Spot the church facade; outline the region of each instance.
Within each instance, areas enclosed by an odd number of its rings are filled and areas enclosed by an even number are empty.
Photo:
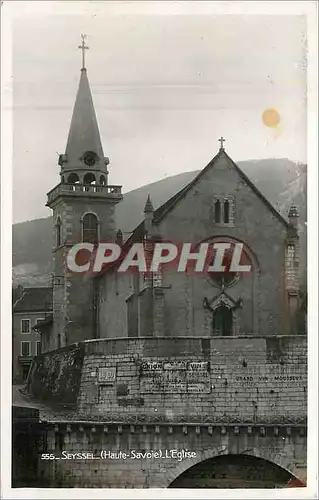
[[[104,154],[86,70],[82,68],[65,154],[59,156],[60,183],[49,192],[47,205],[53,210],[54,230],[53,322],[42,331],[43,349],[50,350],[88,339],[97,338],[160,336],[220,336],[288,334],[296,332],[296,312],[298,308],[299,283],[298,272],[298,212],[295,206],[290,209],[288,223],[264,197],[227,154],[222,139],[219,150],[215,156],[193,181],[155,211],[149,198],[145,204],[143,220],[124,243],[121,229],[116,226],[114,208],[122,199],[121,186],[108,185],[108,159]],[[128,247],[135,242],[143,242],[148,249],[160,240],[193,244],[221,242],[230,245],[224,256],[225,272],[202,275],[165,269],[165,272],[146,276],[137,272],[118,273],[115,266],[94,276],[71,274],[67,266],[67,253],[73,245],[82,242],[96,243],[111,240]],[[244,259],[251,267],[251,273],[231,273],[227,261],[236,242],[243,244]]]
[[[98,300],[97,337],[128,336],[202,336],[270,335],[292,333],[294,329],[294,316],[297,305],[298,287],[298,272],[297,253],[298,249],[297,216],[295,209],[291,210],[288,225],[245,176],[221,146],[216,156],[192,182],[165,204],[154,211],[149,199],[145,207],[145,219],[130,238],[130,242],[145,240],[146,246],[158,241],[187,242],[195,247],[204,242],[210,243],[223,242],[232,249],[237,242],[243,244],[244,262],[252,268],[249,273],[229,272],[227,250],[224,256],[225,273],[196,274],[187,269],[185,273],[167,268],[151,277],[132,272],[127,274],[119,273],[117,267],[103,273],[98,279]]]
[[[40,402],[40,420],[35,426],[42,437],[38,441],[37,485],[65,487],[133,488],[166,487],[226,488],[245,487],[277,488],[292,485],[305,486],[307,477],[307,338],[298,331],[296,321],[299,292],[298,266],[299,248],[297,207],[291,207],[287,221],[277,212],[238,167],[226,152],[223,137],[214,157],[193,181],[155,210],[148,196],[144,208],[144,218],[125,241],[115,219],[115,207],[123,198],[121,186],[108,184],[109,159],[104,155],[86,70],[83,65],[65,153],[59,157],[60,181],[48,194],[47,205],[53,210],[54,262],[52,314],[36,325],[42,340],[42,353],[33,360],[24,394],[32,396],[31,405]],[[143,245],[146,255],[152,257],[156,243],[188,244],[193,257],[201,244],[223,244],[222,269],[194,273],[194,258],[182,273],[174,266],[161,267],[155,272],[139,272],[134,268],[120,273],[118,261],[96,273],[73,274],[68,265],[68,253],[78,242],[95,246],[102,242],[116,242],[128,253],[135,243]],[[241,264],[249,268],[249,272],[240,272],[230,266],[237,245],[242,245]],[[127,459],[115,460],[106,453],[128,453]],[[60,459],[67,452],[73,460]],[[176,461],[176,453],[188,453]],[[87,457],[76,458],[84,449]]]

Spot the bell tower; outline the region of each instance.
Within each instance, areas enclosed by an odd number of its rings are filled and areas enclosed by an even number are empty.
[[[116,236],[114,217],[115,205],[122,200],[121,186],[108,185],[108,169],[109,159],[104,156],[99,130],[85,65],[85,52],[88,48],[85,44],[85,36],[82,34],[82,42],[79,47],[82,52],[82,65],[79,85],[74,106],[65,152],[59,156],[60,182],[47,194],[47,205],[53,212],[54,235],[53,256],[53,336],[50,345],[52,349],[94,337],[95,333],[95,308],[93,280],[88,276],[71,274],[66,265],[67,253],[74,244],[82,242],[97,243],[101,241],[114,240]]]

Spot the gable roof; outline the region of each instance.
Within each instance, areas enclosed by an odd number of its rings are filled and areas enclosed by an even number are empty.
[[[52,311],[53,305],[53,292],[51,287],[36,287],[34,288],[25,288],[20,298],[16,302],[13,307],[13,312],[39,312]]]
[[[200,179],[209,169],[213,167],[217,160],[223,155],[224,155],[247,185],[249,186],[258,197],[277,218],[284,226],[288,228],[288,223],[284,218],[273,206],[257,188],[253,182],[248,177],[228,155],[223,148],[217,154],[206,166],[203,170],[201,170],[195,178],[172,197],[163,204],[156,210],[154,212],[154,218],[153,220],[155,224],[159,223],[175,206]],[[135,229],[129,239],[134,235],[140,234],[142,229],[141,226],[145,225],[143,220]]]
[[[284,218],[273,206],[248,177],[229,156],[224,149],[220,149],[213,159],[207,164],[205,168],[201,170],[195,178],[153,212],[153,222],[156,226],[163,219],[190,190],[201,178],[209,169],[213,167],[217,160],[223,155],[225,156],[232,166],[243,180],[274,215],[284,226],[285,228],[289,228],[289,224]],[[135,242],[142,241],[145,234],[145,221],[143,220],[133,231],[124,244],[124,249],[128,249]],[[101,272],[96,275],[98,277],[102,275],[110,269],[115,267],[116,263],[113,265],[101,270]]]
[[[252,181],[248,177],[228,155],[224,149],[220,149],[216,156],[208,163],[204,169],[200,171],[198,175],[187,185],[154,212],[154,222],[155,224],[161,221],[166,215],[186,194],[200,179],[209,169],[213,167],[217,160],[223,155],[236,171],[243,180],[252,190],[258,197],[286,228],[288,227],[288,223],[258,189]]]

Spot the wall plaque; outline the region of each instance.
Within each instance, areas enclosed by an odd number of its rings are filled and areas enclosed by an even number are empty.
[[[140,389],[141,393],[155,392],[170,393],[209,393],[211,387],[210,383],[209,362],[204,362],[185,360],[174,360],[175,361],[152,362],[154,361],[143,362],[141,366],[141,374]]]
[[[98,368],[98,382],[104,384],[111,384],[115,383],[116,379],[116,367],[102,367]]]

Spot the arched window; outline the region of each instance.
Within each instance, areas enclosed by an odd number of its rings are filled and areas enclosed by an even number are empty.
[[[221,204],[219,200],[218,199],[215,203],[215,221],[216,223],[220,223],[221,219]]]
[[[228,200],[226,199],[224,203],[224,223],[229,223],[230,206],[230,205]]]
[[[223,225],[227,225],[233,227],[235,220],[235,197],[232,195],[219,194],[214,196],[213,213],[213,217],[215,224]]]
[[[94,184],[96,181],[95,175],[91,173],[87,173],[87,175],[86,173],[83,180],[84,184]]]
[[[91,191],[96,192],[96,186],[95,188],[96,180],[95,175],[92,173],[87,173],[84,175],[83,182],[84,184],[83,191],[87,191],[85,192]],[[92,186],[92,188],[88,187],[91,186]]]
[[[99,227],[98,219],[96,215],[92,213],[89,213],[85,214],[82,220],[82,226],[83,242],[96,243],[98,242],[98,225]]]
[[[72,173],[68,176],[68,180],[67,182],[71,184],[74,184],[79,182],[79,177],[76,173]]]
[[[100,178],[100,185],[106,185],[106,180],[104,175],[101,175]]]
[[[59,217],[57,218],[56,227],[56,246],[59,247],[62,245],[62,225],[61,218]]]

